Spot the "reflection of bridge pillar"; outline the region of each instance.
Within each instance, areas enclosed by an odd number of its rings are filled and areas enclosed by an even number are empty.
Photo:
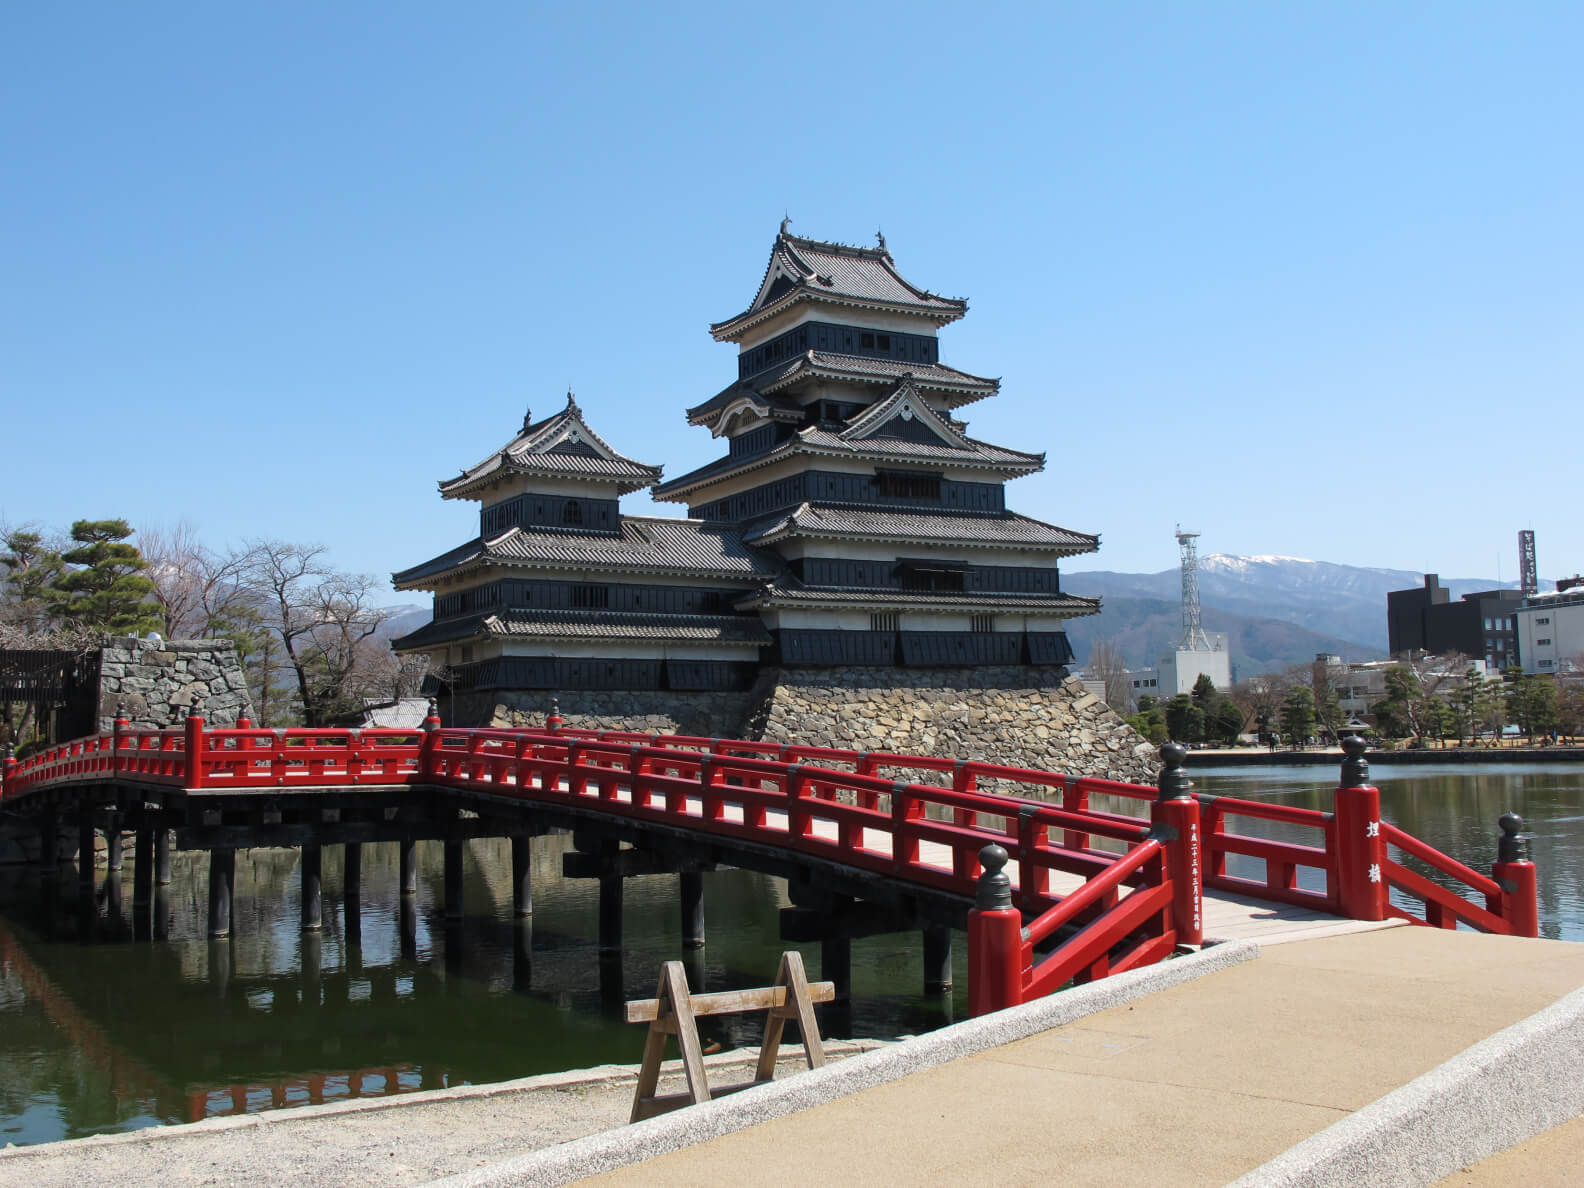
[[[618,951],[601,951],[598,958],[600,999],[602,1013],[613,1018],[625,1018],[625,997],[622,952]]]
[[[953,984],[952,955],[952,930],[949,926],[933,925],[923,929],[924,994],[935,994],[950,989]]]
[[[821,940],[821,979],[834,982],[836,1001],[847,1001],[850,997],[851,967],[851,939],[846,936],[829,936]]]
[[[301,852],[301,931],[306,932],[317,932],[322,926],[322,848],[316,843],[303,844]]]
[[[527,836],[513,836],[511,840],[512,854],[513,889],[514,911],[518,917],[530,916],[533,911],[531,870],[532,838]]]
[[[208,903],[208,933],[211,938],[222,938],[230,935],[233,917],[233,896],[235,872],[235,851],[231,849],[213,849],[209,854]]]
[[[78,820],[78,852],[77,865],[79,884],[90,891],[94,883],[94,859],[96,838],[91,809],[85,806]]]
[[[124,939],[125,923],[123,904],[123,889],[120,877],[108,877],[105,886],[106,914],[110,935],[118,939]]]
[[[463,844],[461,840],[447,839],[444,844],[444,912],[447,919],[458,920],[464,916]]]
[[[680,892],[682,944],[685,949],[696,949],[705,946],[705,918],[703,898],[703,877],[700,872],[684,872],[679,875]]]
[[[621,953],[623,938],[623,878],[618,874],[602,876],[599,880],[599,947],[602,954]]]
[[[209,980],[215,989],[217,997],[224,999],[228,993],[232,962],[232,953],[230,941],[224,938],[212,938],[208,947],[209,969]]]
[[[513,988],[519,992],[528,992],[532,987],[532,948],[533,922],[531,916],[522,916],[515,921],[513,932]]]
[[[169,893],[166,887],[157,884],[154,890],[151,911],[151,938],[156,941],[163,941],[169,939],[169,928],[170,910]]]
[[[155,881],[158,886],[169,886],[172,878],[172,835],[169,829],[158,829],[156,833],[155,862]]]
[[[322,995],[321,985],[322,975],[322,934],[316,931],[307,933],[302,937],[301,958],[302,988],[302,1003],[305,1008],[316,1009],[321,1005]]]
[[[405,960],[416,960],[417,954],[416,932],[417,928],[417,911],[415,899],[410,896],[401,896],[399,906],[399,944],[401,957]]]
[[[400,859],[399,890],[402,895],[416,895],[417,889],[416,841],[409,837],[404,837],[399,843]]]
[[[134,860],[134,909],[141,915],[145,914],[151,899],[154,880],[153,862],[154,842],[153,831],[145,827],[136,830]]]
[[[53,875],[57,871],[58,865],[59,835],[59,819],[54,809],[47,809],[39,818],[40,835],[38,867],[41,873]]]
[[[344,898],[343,902],[345,933],[348,942],[355,944],[361,942],[361,843],[349,842],[344,845]]]
[[[119,872],[123,866],[122,843],[122,820],[119,814],[111,813],[105,832],[106,840],[107,870],[111,872]]]

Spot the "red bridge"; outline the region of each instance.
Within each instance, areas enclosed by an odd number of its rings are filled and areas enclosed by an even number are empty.
[[[949,928],[966,922],[970,952],[970,1005],[975,1015],[1163,959],[1179,948],[1204,944],[1205,901],[1225,892],[1361,921],[1404,920],[1417,924],[1536,937],[1536,875],[1510,813],[1488,878],[1381,820],[1379,791],[1368,783],[1363,740],[1349,738],[1332,812],[1190,793],[1181,746],[1166,744],[1158,789],[964,760],[690,737],[560,729],[554,715],[543,730],[450,729],[431,714],[423,729],[209,729],[195,713],[180,730],[132,730],[125,725],[5,764],[0,811],[29,818],[42,833],[41,861],[52,866],[59,829],[71,818],[91,848],[94,828],[137,831],[136,894],[142,897],[167,857],[171,831],[183,847],[210,849],[210,930],[227,932],[235,848],[265,845],[303,846],[304,927],[318,927],[320,846],[346,844],[349,894],[354,894],[363,841],[401,841],[403,889],[415,887],[412,842],[424,836],[447,840],[447,913],[461,915],[461,839],[571,829],[581,854],[568,855],[567,874],[601,878],[601,940],[619,948],[622,877],[667,871],[681,874],[684,941],[703,939],[698,875],[721,861],[788,877],[794,902],[814,913],[844,912],[843,936],[913,928],[924,930],[927,967],[949,971]],[[1306,843],[1247,836],[1232,827],[1253,820],[1307,830]],[[530,910],[525,848],[515,865],[519,911]],[[1264,863],[1262,880],[1229,873],[1237,855]]]

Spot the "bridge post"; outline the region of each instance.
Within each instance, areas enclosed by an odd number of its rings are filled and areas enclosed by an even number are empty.
[[[514,913],[518,917],[531,916],[533,912],[531,862],[533,840],[531,836],[518,835],[511,837]]]
[[[191,790],[202,788],[203,764],[205,747],[204,726],[201,703],[195,694],[185,722],[184,759],[185,765],[184,788]]]
[[[172,878],[172,839],[171,830],[158,828],[155,832],[155,881],[158,886],[169,886]]]
[[[684,949],[697,949],[705,946],[705,918],[703,898],[703,875],[697,871],[684,871],[679,874],[680,908],[681,912],[682,944]]]
[[[322,847],[316,843],[305,843],[301,850],[301,931],[306,932],[318,932],[322,926]]]
[[[441,722],[436,701],[432,696],[428,701],[427,713],[421,727],[424,733],[420,744],[419,775],[426,777],[434,776],[436,772],[436,763],[435,752],[438,745]]]
[[[563,720],[559,710],[558,697],[552,697],[550,710],[546,720],[546,730],[550,733],[558,733],[563,724]]]
[[[15,754],[14,744],[8,742],[5,747],[3,755],[0,759],[0,798],[3,798],[4,790],[11,780],[18,763]]]
[[[225,938],[230,935],[232,925],[235,864],[235,851],[231,849],[215,849],[210,851],[208,885],[208,934],[211,939]]]
[[[979,857],[982,869],[977,885],[975,904],[968,917],[969,972],[969,1007],[971,1016],[979,1016],[1019,1004],[1023,1001],[1025,950],[1022,915],[1013,904],[1010,879],[1003,870],[1010,858],[1007,849],[991,843],[980,850]]]
[[[952,929],[945,925],[932,925],[925,928],[922,933],[924,973],[924,994],[929,995],[940,993],[950,989],[953,984],[952,953]]]
[[[447,839],[444,843],[444,915],[451,920],[459,920],[465,915],[464,900],[463,840],[459,839]]]
[[[1151,807],[1152,834],[1163,838],[1168,874],[1173,884],[1172,921],[1178,945],[1203,944],[1202,849],[1200,810],[1198,802],[1191,794],[1191,783],[1183,766],[1188,750],[1179,743],[1169,742],[1160,747],[1162,767],[1158,783],[1159,795]]]
[[[1341,741],[1345,756],[1342,763],[1340,784],[1335,793],[1333,823],[1336,833],[1336,892],[1339,914],[1357,920],[1378,921],[1386,918],[1387,896],[1384,878],[1385,840],[1381,833],[1379,790],[1368,783],[1368,765],[1364,757],[1367,745],[1362,737],[1351,735]]]
[[[1488,909],[1502,916],[1509,924],[1513,936],[1538,937],[1537,879],[1535,865],[1530,859],[1527,835],[1520,833],[1524,820],[1517,813],[1507,812],[1500,817],[1499,823],[1502,833],[1498,842],[1497,860],[1492,867],[1492,878],[1501,888],[1501,897],[1490,896],[1487,900]]]
[[[623,909],[624,879],[620,873],[600,875],[599,880],[599,949],[602,954],[619,954],[622,950],[623,928]]]

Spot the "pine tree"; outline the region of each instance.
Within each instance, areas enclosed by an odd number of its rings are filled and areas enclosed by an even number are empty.
[[[79,520],[72,525],[71,538],[79,546],[62,554],[60,560],[70,567],[59,574],[51,583],[48,595],[51,615],[60,622],[112,634],[141,634],[161,628],[163,621],[159,606],[150,599],[155,585],[143,572],[148,565],[135,545],[124,543],[133,531],[124,519],[97,521]]]
[[[1,542],[7,552],[0,556],[0,564],[6,568],[5,588],[6,620],[19,630],[31,634],[42,634],[48,627],[48,598],[52,584],[62,574],[64,567],[60,555],[46,546],[40,534],[20,529],[8,533]]]

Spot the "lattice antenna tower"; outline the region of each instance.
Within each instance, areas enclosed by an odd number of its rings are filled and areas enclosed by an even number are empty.
[[[1175,535],[1180,548],[1181,590],[1183,635],[1179,650],[1208,652],[1212,649],[1202,626],[1197,574],[1197,532],[1184,532],[1179,523]]]

